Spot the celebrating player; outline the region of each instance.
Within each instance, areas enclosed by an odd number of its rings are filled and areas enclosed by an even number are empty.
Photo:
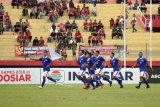
[[[95,76],[95,62],[92,57],[92,54],[89,52],[88,51],[86,55],[87,61],[88,72],[89,74],[87,87],[84,89],[88,89],[90,84],[92,85],[94,91],[96,88],[94,84],[95,81],[97,84],[97,80]]]
[[[87,80],[85,75],[86,67],[85,68],[87,60],[87,59],[85,55],[85,51],[84,50],[80,50],[78,59],[77,63],[78,62],[80,66],[80,71],[78,73],[78,79],[82,81],[84,83],[84,87],[86,87],[87,83]]]
[[[41,86],[38,87],[42,89],[44,87],[46,80],[46,78],[51,81],[55,82],[56,84],[56,80],[52,79],[54,78],[49,77],[50,67],[52,63],[52,60],[46,55],[48,55],[48,51],[46,50],[45,49],[43,53],[44,55],[44,56],[38,59],[33,59],[31,60],[41,61],[43,66],[43,70],[44,74],[43,73],[43,78]]]
[[[103,88],[103,84],[100,80],[102,76],[103,80],[108,81],[110,85],[111,88],[112,84],[112,81],[108,80],[110,79],[106,77],[103,72],[103,68],[105,64],[106,65],[105,62],[104,64],[103,66],[103,61],[104,63],[105,61],[105,59],[101,56],[98,54],[101,53],[97,50],[95,53],[97,60],[96,68],[96,72],[95,73],[99,83]]]
[[[110,64],[112,65],[114,73],[113,71],[113,73],[112,80],[116,80],[120,86],[120,88],[123,88],[122,80],[119,78],[120,69],[119,66],[118,62],[119,64],[119,60],[113,56],[116,54],[113,52],[110,54],[111,59],[110,60]]]
[[[139,65],[140,75],[140,81],[137,87],[136,85],[136,87],[138,90],[141,86],[142,82],[144,82],[146,84],[146,88],[150,88],[148,81],[147,75],[149,74],[146,72],[146,67],[148,64],[147,63],[147,59],[143,57],[143,53],[141,52],[139,52],[139,58],[138,58],[136,63],[133,67],[132,65],[133,68],[138,65]]]

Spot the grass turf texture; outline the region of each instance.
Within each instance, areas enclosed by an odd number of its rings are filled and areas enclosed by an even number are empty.
[[[113,85],[110,89],[110,87],[106,85],[103,89],[100,88],[96,90],[86,90],[82,89],[82,85],[63,86],[57,85],[46,85],[44,89],[38,89],[37,86],[39,85],[0,85],[0,107],[160,107],[160,85],[158,84],[151,84],[151,88],[150,89],[146,89],[144,83],[141,89],[135,89],[135,85],[124,85],[125,87],[124,89],[120,89],[118,85]]]

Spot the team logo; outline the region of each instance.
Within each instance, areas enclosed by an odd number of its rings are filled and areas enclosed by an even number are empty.
[[[62,74],[59,72],[61,71],[55,70],[53,72],[52,70],[51,76],[52,78],[58,81],[60,81],[62,77]]]

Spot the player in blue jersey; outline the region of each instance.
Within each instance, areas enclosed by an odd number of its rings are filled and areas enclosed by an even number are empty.
[[[77,75],[78,75],[78,79],[82,81],[84,83],[84,87],[88,86],[87,85],[87,80],[85,75],[86,71],[86,65],[87,59],[85,55],[85,51],[84,50],[80,50],[79,54],[78,59],[77,61],[80,66],[80,70]]]
[[[44,50],[44,54],[43,52],[44,56],[38,59],[33,59],[31,60],[41,61],[43,66],[43,78],[41,86],[39,86],[39,88],[43,88],[45,84],[46,80],[46,78],[51,81],[52,81],[56,83],[56,80],[55,80],[49,76],[50,69],[51,63],[52,65],[52,60],[46,55],[48,55],[48,51],[46,50]]]
[[[110,59],[111,57],[110,62],[110,63],[113,68],[113,73],[112,80],[116,80],[120,86],[120,88],[123,88],[122,79],[119,78],[120,69],[119,66],[119,60],[113,56],[115,56],[115,54],[113,51],[110,55]]]
[[[94,82],[97,82],[97,80],[95,76],[95,68],[96,70],[95,65],[95,61],[92,57],[92,54],[89,52],[88,51],[86,55],[87,61],[87,66],[88,72],[89,74],[87,87],[84,89],[88,89],[90,84],[92,85],[93,89],[97,89],[96,88],[94,84]]]
[[[109,82],[111,88],[112,84],[112,81],[108,80],[110,79],[106,77],[108,76],[105,76],[103,72],[103,68],[106,64],[105,65],[105,60],[102,56],[98,55],[101,53],[97,50],[95,53],[96,59],[97,57],[96,71],[95,73],[98,81],[102,88],[103,86],[103,84],[100,80],[102,76],[103,80],[107,81],[108,82]]]
[[[136,87],[138,90],[141,86],[142,82],[144,82],[146,84],[146,88],[150,88],[148,81],[148,76],[147,78],[148,73],[146,72],[147,68],[145,67],[149,64],[147,64],[147,59],[143,57],[143,53],[141,52],[139,52],[139,58],[138,58],[136,63],[133,67],[133,68],[138,65],[139,65],[140,75],[140,81],[137,87],[136,85]]]

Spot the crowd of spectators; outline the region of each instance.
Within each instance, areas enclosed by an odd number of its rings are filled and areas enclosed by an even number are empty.
[[[0,3],[0,35],[3,35],[4,30],[3,21],[4,12],[5,12],[4,8],[3,3]]]

